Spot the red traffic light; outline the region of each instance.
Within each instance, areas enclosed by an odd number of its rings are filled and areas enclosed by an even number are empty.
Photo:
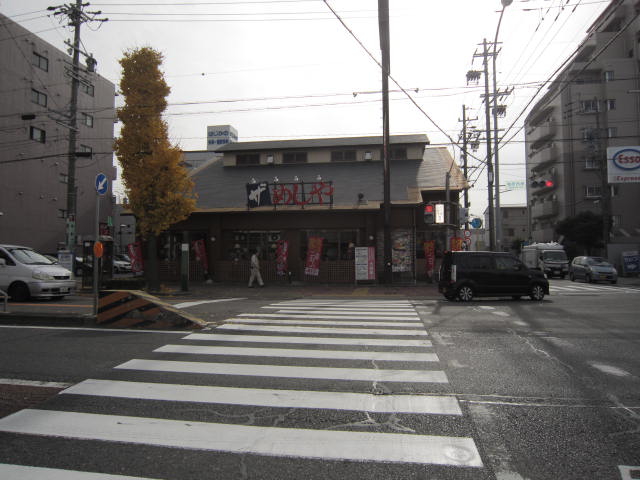
[[[430,214],[434,213],[434,206],[430,204],[426,205],[425,204],[424,213],[428,213]]]
[[[544,186],[547,187],[552,187],[554,186],[554,182],[551,180],[547,180],[544,182]]]

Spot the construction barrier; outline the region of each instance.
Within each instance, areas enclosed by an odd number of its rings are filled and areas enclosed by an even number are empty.
[[[188,329],[199,329],[205,327],[205,322],[198,318],[176,308],[152,295],[136,290],[100,290],[96,323],[101,326],[113,328],[131,328],[172,329],[181,328]]]

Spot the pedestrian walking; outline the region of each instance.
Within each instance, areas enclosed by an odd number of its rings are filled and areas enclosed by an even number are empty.
[[[259,259],[258,255],[260,255],[258,251],[254,249],[251,256],[250,263],[250,275],[248,287],[252,289],[254,280],[258,280],[257,281],[260,287],[265,287],[261,276]]]

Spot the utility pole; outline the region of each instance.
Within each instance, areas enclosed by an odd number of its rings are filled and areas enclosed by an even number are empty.
[[[482,43],[483,47],[483,54],[474,54],[474,56],[482,56],[483,60],[485,87],[484,101],[485,107],[486,140],[488,189],[488,225],[490,250],[495,252],[495,225],[494,218],[495,214],[494,207],[494,177],[492,151],[491,138],[491,121],[489,83],[489,77],[488,58],[490,54],[488,50],[488,43],[485,38]]]
[[[68,120],[69,134],[68,151],[67,188],[67,229],[66,248],[71,252],[75,251],[77,210],[76,181],[76,148],[78,128],[77,120],[78,100],[78,93],[80,82],[80,75],[81,71],[80,64],[81,24],[90,21],[107,21],[107,19],[96,19],[95,16],[101,14],[101,11],[85,13],[82,9],[90,4],[84,3],[80,0],[76,0],[76,4],[66,4],[48,7],[48,11],[53,11],[55,16],[64,14],[68,19],[68,24],[74,28],[74,40],[70,46],[72,52],[71,90]],[[95,61],[92,56],[87,56],[87,65],[91,72],[95,67]]]
[[[389,23],[389,0],[378,0],[379,27],[380,45],[382,57],[382,89],[383,111],[383,187],[384,247],[383,258],[384,256],[384,282],[388,284],[392,284],[392,259],[391,236],[391,219],[390,186],[389,131],[389,94],[388,81],[390,73],[390,46]]]
[[[463,149],[462,147],[463,168],[463,172],[465,183],[468,179],[468,147],[469,133],[467,129],[467,123],[470,121],[474,121],[478,118],[468,119],[466,116],[466,107],[464,104],[462,107],[462,120],[458,120],[463,123],[462,135]],[[468,197],[468,187],[466,184],[463,192],[464,204],[464,208],[468,210],[470,205]],[[465,229],[466,231],[469,227],[468,217],[466,222],[465,220]]]

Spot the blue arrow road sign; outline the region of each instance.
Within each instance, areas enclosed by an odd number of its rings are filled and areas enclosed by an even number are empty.
[[[108,180],[105,174],[101,173],[99,173],[96,177],[95,182],[96,190],[98,194],[103,195],[107,192],[108,188]]]

